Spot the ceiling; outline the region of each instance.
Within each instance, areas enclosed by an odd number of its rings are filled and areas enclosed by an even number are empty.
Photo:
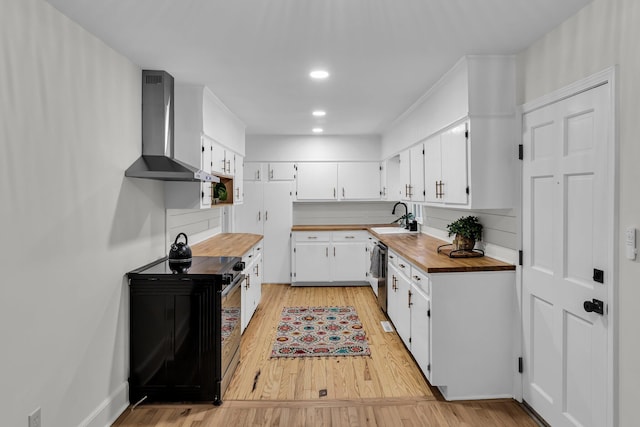
[[[464,54],[516,54],[586,5],[589,0],[136,0],[47,0],[55,7],[144,69],[163,69],[173,75],[178,83],[205,84],[247,125],[247,134],[308,135],[313,127],[322,126],[325,135],[379,134],[387,128],[423,94]],[[325,81],[312,81],[308,76],[311,69],[327,68],[331,75]],[[324,118],[311,117],[314,109],[327,110]]]

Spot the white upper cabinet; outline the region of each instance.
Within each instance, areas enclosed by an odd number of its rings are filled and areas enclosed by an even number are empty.
[[[200,141],[200,137],[204,135],[231,151],[244,155],[245,149],[245,126],[206,86],[198,85],[176,84],[174,90],[175,106],[174,110],[175,132],[175,157],[188,162],[188,155],[194,141]],[[200,164],[193,162],[190,164]]]
[[[425,188],[424,187],[424,148],[422,142],[410,148],[405,150],[400,153],[400,172],[401,190],[400,199],[407,201],[424,201]]]
[[[425,188],[424,185],[424,148],[422,143],[415,146],[410,149],[410,160],[411,194],[410,201],[424,201]]]
[[[515,59],[512,55],[465,56],[449,71],[440,80],[406,116],[383,135],[383,146],[390,156],[397,149],[414,146],[422,141],[425,145],[425,195],[427,204],[472,209],[501,209],[516,207],[518,178],[515,85]],[[413,182],[406,181],[406,176],[401,182],[401,187],[412,185],[414,198],[418,193]],[[401,177],[407,174],[406,163],[401,161]],[[403,200],[415,201],[403,192]],[[461,125],[466,125],[466,132],[460,132]],[[401,151],[401,158],[411,156]]]
[[[346,162],[342,163],[338,163],[338,176],[339,200],[379,200],[381,196],[380,187],[380,164],[377,162]]]
[[[395,156],[382,162],[381,161],[380,192],[382,200],[396,201],[400,199],[402,192],[400,186],[400,160],[399,156]]]
[[[239,204],[243,203],[244,199],[244,158],[239,155],[234,155],[234,172],[234,179],[233,181],[234,185],[234,189],[233,204]]]
[[[330,163],[310,162],[308,163],[299,163],[297,166],[297,188],[296,190],[297,200],[337,200],[338,196],[338,168],[337,163]]]
[[[291,162],[279,162],[275,163],[268,163],[268,175],[267,179],[270,181],[291,181],[295,179],[296,175],[296,167],[295,163]]]
[[[297,200],[345,200],[380,200],[381,196],[380,183],[380,162],[306,162],[297,164],[297,192]]]
[[[246,181],[262,181],[264,178],[264,164],[259,162],[244,162],[244,170],[243,179]]]
[[[431,204],[468,205],[468,152],[467,148],[468,140],[468,123],[466,122],[445,131],[426,140],[424,144],[425,148],[425,175],[426,201]]]

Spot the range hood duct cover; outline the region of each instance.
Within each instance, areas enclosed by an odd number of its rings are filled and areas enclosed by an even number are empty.
[[[174,78],[165,71],[142,70],[142,156],[135,161],[125,172],[125,176],[130,177],[152,179],[167,181],[195,181],[220,182],[219,178],[195,167],[175,159],[174,154]]]

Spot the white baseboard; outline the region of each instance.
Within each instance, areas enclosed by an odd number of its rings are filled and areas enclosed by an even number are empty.
[[[79,424],[79,427],[110,427],[115,421],[125,410],[129,406],[128,393],[128,382],[124,382],[117,390],[108,397],[86,418]]]

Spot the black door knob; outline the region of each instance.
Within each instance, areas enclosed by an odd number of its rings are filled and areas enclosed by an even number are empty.
[[[598,314],[603,315],[604,313],[604,302],[596,299],[591,300],[593,301],[585,301],[583,305],[584,308],[586,312],[594,312]]]

